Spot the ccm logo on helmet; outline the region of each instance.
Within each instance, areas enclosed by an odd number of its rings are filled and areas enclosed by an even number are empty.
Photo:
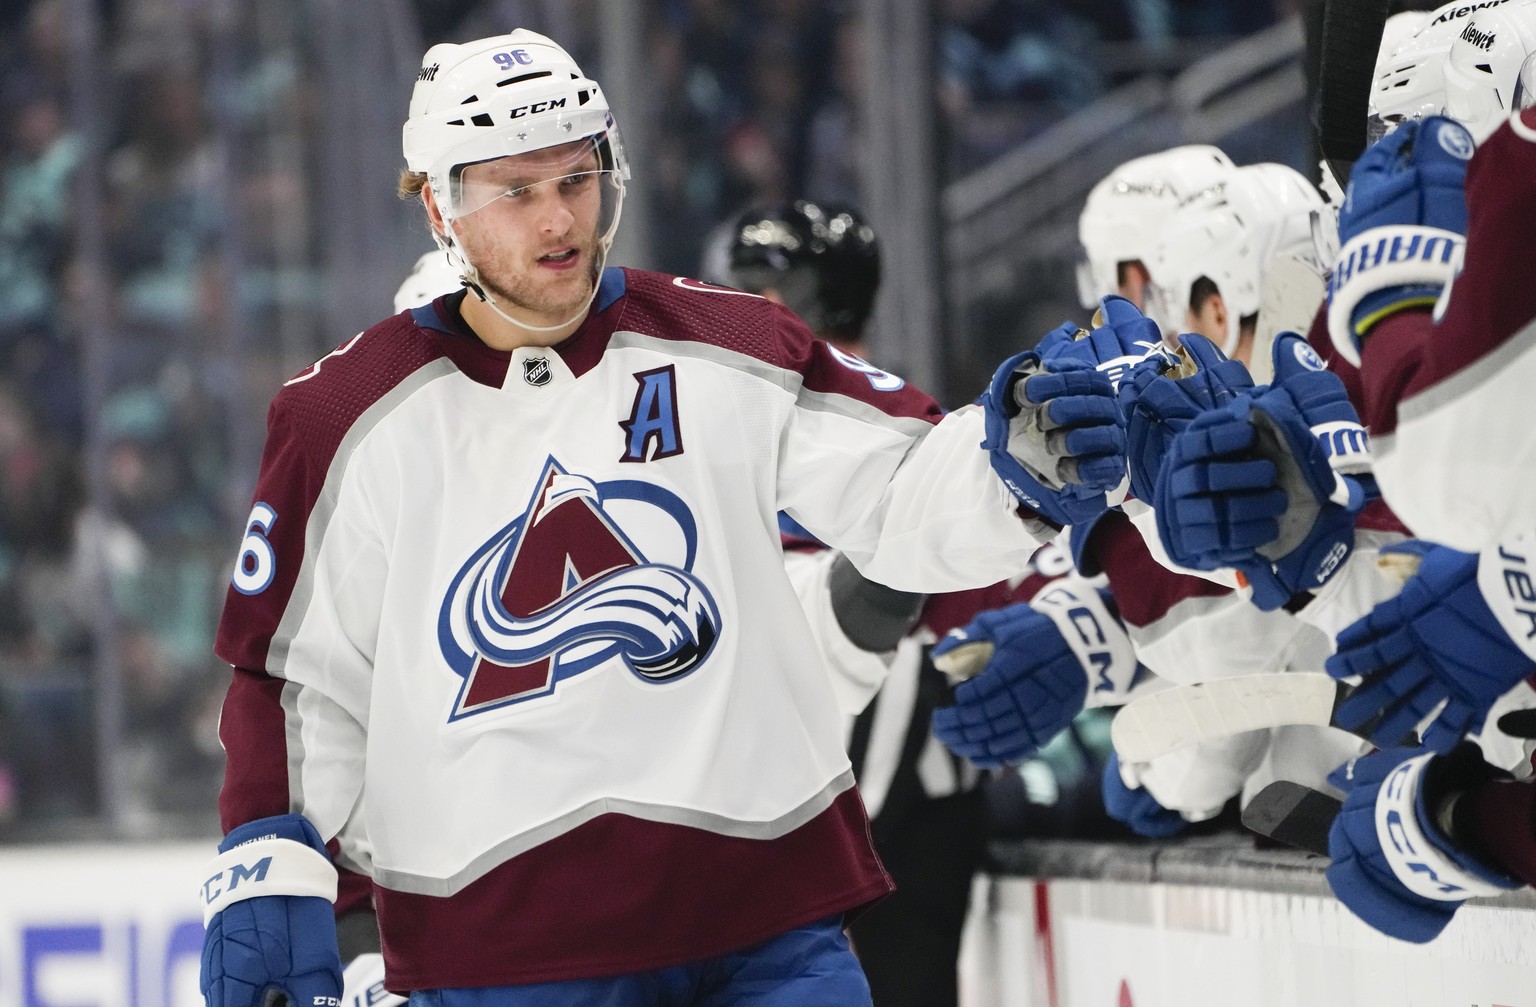
[[[557,108],[563,108],[566,104],[566,98],[559,98],[546,101],[542,101],[515,108],[510,112],[510,117],[515,119],[530,114],[535,114]]]

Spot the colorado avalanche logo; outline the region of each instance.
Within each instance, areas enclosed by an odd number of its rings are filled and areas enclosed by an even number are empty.
[[[702,666],[719,636],[721,621],[716,603],[703,583],[691,572],[698,542],[692,513],[677,496],[646,481],[623,480],[601,483],[568,472],[550,457],[525,512],[484,543],[454,577],[439,614],[439,643],[443,656],[464,681],[448,719],[452,721],[553,693],[559,682],[617,658],[643,682],[671,682]],[[676,565],[651,560],[613,517],[616,510],[644,517],[646,526],[664,528],[664,534],[650,536]]]

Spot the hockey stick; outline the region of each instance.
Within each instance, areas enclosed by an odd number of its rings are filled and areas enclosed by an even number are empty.
[[[1329,169],[1342,188],[1347,186],[1350,170],[1366,147],[1369,99],[1376,58],[1391,0],[1326,0],[1320,40],[1317,123],[1319,148]]]
[[[1348,690],[1326,674],[1315,672],[1286,672],[1236,677],[1170,688],[1129,702],[1120,709],[1111,724],[1111,741],[1122,762],[1145,762],[1189,745],[1214,740],[1242,732],[1289,725],[1330,725],[1336,704]]]
[[[1342,805],[1339,799],[1292,781],[1279,780],[1269,784],[1251,799],[1241,812],[1241,823],[1250,830],[1289,846],[1322,856],[1328,856],[1328,832]]]

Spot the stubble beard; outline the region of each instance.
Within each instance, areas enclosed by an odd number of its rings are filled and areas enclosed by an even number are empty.
[[[596,283],[599,264],[597,256],[598,245],[595,239],[578,246],[585,265],[582,283],[557,283],[553,289],[538,281],[537,272],[539,267],[533,267],[534,276],[523,274],[514,276],[509,280],[495,280],[488,278],[482,269],[480,276],[481,286],[500,304],[555,322],[561,321],[578,312],[589,303]],[[573,278],[573,274],[554,274],[562,280]],[[511,270],[500,270],[502,276]]]

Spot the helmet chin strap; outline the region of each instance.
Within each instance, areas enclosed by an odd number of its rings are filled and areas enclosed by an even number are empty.
[[[473,294],[499,316],[513,326],[532,333],[544,333],[562,330],[584,317],[595,298],[611,241],[605,240],[599,242],[599,253],[591,281],[591,290],[587,298],[576,312],[562,322],[547,326],[537,326],[511,316],[484,287],[480,280],[478,267],[473,264],[460,245],[448,238],[435,234],[439,245],[462,265],[460,280]]]

